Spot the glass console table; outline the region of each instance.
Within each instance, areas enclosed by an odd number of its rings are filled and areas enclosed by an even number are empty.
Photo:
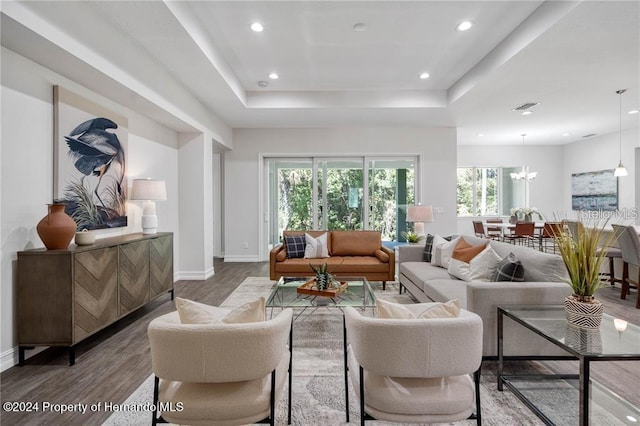
[[[563,306],[552,306],[520,305],[498,307],[498,390],[503,390],[503,385],[507,387],[535,413],[545,424],[552,425],[561,423],[585,425],[594,424],[633,424],[640,420],[640,408],[634,406],[590,378],[590,363],[598,361],[623,361],[640,360],[640,326],[623,322],[618,328],[625,326],[624,331],[617,331],[612,316],[604,314],[600,328],[594,331],[577,329],[567,323]],[[579,361],[579,374],[528,374],[504,375],[503,328],[504,315],[531,330],[562,349]],[[560,419],[544,411],[549,401],[553,401],[564,417]],[[573,420],[567,420],[567,415],[572,414],[569,404],[578,404],[578,410],[573,411]]]

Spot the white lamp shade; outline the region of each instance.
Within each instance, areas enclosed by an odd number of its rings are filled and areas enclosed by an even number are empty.
[[[408,206],[407,213],[407,222],[433,222],[433,213],[432,206],[415,205],[413,206]]]
[[[130,199],[133,200],[149,200],[158,201],[167,199],[165,181],[161,180],[145,179],[134,179],[132,183],[132,189]]]

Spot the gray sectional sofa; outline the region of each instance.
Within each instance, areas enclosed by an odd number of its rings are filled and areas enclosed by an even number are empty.
[[[563,279],[568,273],[559,255],[544,253],[525,246],[517,246],[503,242],[486,240],[473,236],[462,236],[471,245],[487,242],[502,259],[513,252],[524,266],[524,282],[514,282],[462,281],[449,274],[447,269],[423,261],[424,245],[408,245],[398,247],[399,267],[399,280],[401,291],[403,287],[421,302],[444,302],[456,298],[460,300],[462,307],[479,315],[483,321],[483,357],[490,358],[497,356],[497,307],[507,305],[561,305],[565,297],[571,294],[571,288]],[[505,317],[505,355],[513,356],[522,355],[566,355],[542,338]]]

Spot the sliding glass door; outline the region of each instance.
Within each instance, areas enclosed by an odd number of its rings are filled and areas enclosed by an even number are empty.
[[[353,159],[339,159],[334,160],[316,159],[317,180],[318,192],[318,229],[339,230],[364,230],[363,204],[364,200],[363,183],[363,158],[357,158]]]
[[[265,168],[267,175],[267,210],[264,220],[268,221],[269,247],[279,243],[284,230],[307,230],[316,229],[339,230],[358,230],[373,229],[381,232],[384,241],[400,241],[399,234],[406,229],[406,206],[415,203],[416,157],[380,158],[354,157],[341,158],[265,158]]]

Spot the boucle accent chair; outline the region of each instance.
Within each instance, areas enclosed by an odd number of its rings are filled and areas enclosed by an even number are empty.
[[[274,424],[275,402],[279,400],[288,374],[289,380],[288,407],[288,420],[291,424],[291,351],[292,309],[284,309],[275,317],[266,321],[248,323],[182,324],[176,311],[154,319],[147,328],[151,346],[152,369],[155,376],[154,405],[172,403],[174,409],[180,401],[183,405],[183,410],[167,410],[160,413],[153,412],[153,424],[168,422],[184,425],[199,424],[232,425],[258,423]]]
[[[472,417],[475,408],[477,423],[481,425],[480,395],[479,384],[482,355],[482,321],[480,316],[462,309],[458,318],[416,319],[387,319],[364,317],[355,309],[348,307],[344,310],[345,318],[345,384],[347,392],[349,377],[360,400],[361,414],[360,424],[374,419],[398,423],[436,423],[458,421]],[[416,305],[403,305],[417,313],[424,308]],[[349,420],[349,413],[347,408],[347,423]]]

